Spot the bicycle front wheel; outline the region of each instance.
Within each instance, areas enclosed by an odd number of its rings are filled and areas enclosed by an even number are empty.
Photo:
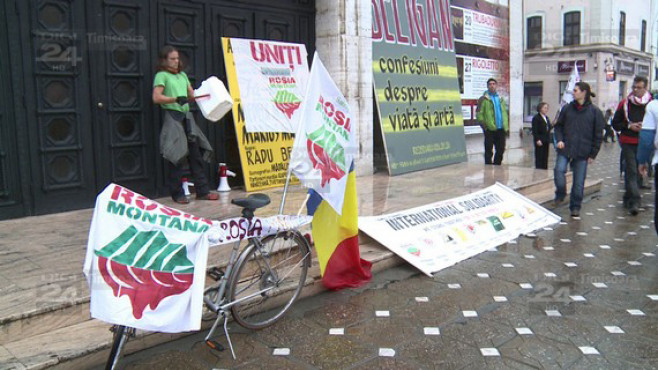
[[[231,310],[234,318],[241,326],[251,329],[260,329],[273,324],[282,317],[298,297],[305,282],[311,258],[309,245],[306,240],[298,231],[294,230],[266,237],[260,241],[256,240],[249,245],[241,255],[232,274],[229,286],[229,298],[231,302],[240,301],[232,306]]]

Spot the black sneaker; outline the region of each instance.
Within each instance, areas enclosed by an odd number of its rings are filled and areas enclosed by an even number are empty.
[[[578,209],[572,209],[570,213],[571,217],[580,217],[580,210]]]
[[[639,211],[637,207],[635,206],[634,206],[630,208],[629,213],[634,216],[638,215]]]

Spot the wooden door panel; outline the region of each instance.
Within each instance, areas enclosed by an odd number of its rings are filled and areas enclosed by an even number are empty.
[[[35,93],[33,105],[36,109],[28,116],[30,127],[34,205],[36,215],[61,210],[84,207],[92,204],[96,193],[93,156],[92,131],[89,122],[88,66],[86,40],[79,32],[85,29],[85,9],[83,0],[60,1],[42,0],[29,3],[34,7],[31,11],[31,58],[35,61],[33,75]]]
[[[97,37],[89,37],[89,41],[93,43],[93,48],[90,52],[90,57],[93,61],[94,69],[90,89],[95,102],[92,106],[95,137],[99,145],[96,160],[98,190],[102,190],[110,182],[118,183],[141,193],[151,195],[155,195],[154,160],[154,150],[155,144],[151,135],[154,125],[150,117],[150,91],[149,87],[151,80],[147,40],[149,40],[148,1],[104,0],[100,2],[89,2],[90,15],[89,32]]]

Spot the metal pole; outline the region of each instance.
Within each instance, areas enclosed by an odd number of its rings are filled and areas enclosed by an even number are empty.
[[[289,186],[290,179],[292,170],[290,160],[289,163],[286,180],[284,188],[280,206],[279,210],[279,214],[283,216],[284,207],[287,193]]]

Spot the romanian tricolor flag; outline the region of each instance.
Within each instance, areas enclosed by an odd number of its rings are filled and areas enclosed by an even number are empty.
[[[312,233],[321,271],[323,285],[329,289],[337,289],[358,287],[368,282],[371,278],[371,263],[360,258],[358,238],[358,207],[356,187],[356,178],[353,165],[349,173],[345,190],[342,214],[338,214],[316,191],[310,190],[310,196],[307,205],[309,215],[313,215],[312,228]]]

